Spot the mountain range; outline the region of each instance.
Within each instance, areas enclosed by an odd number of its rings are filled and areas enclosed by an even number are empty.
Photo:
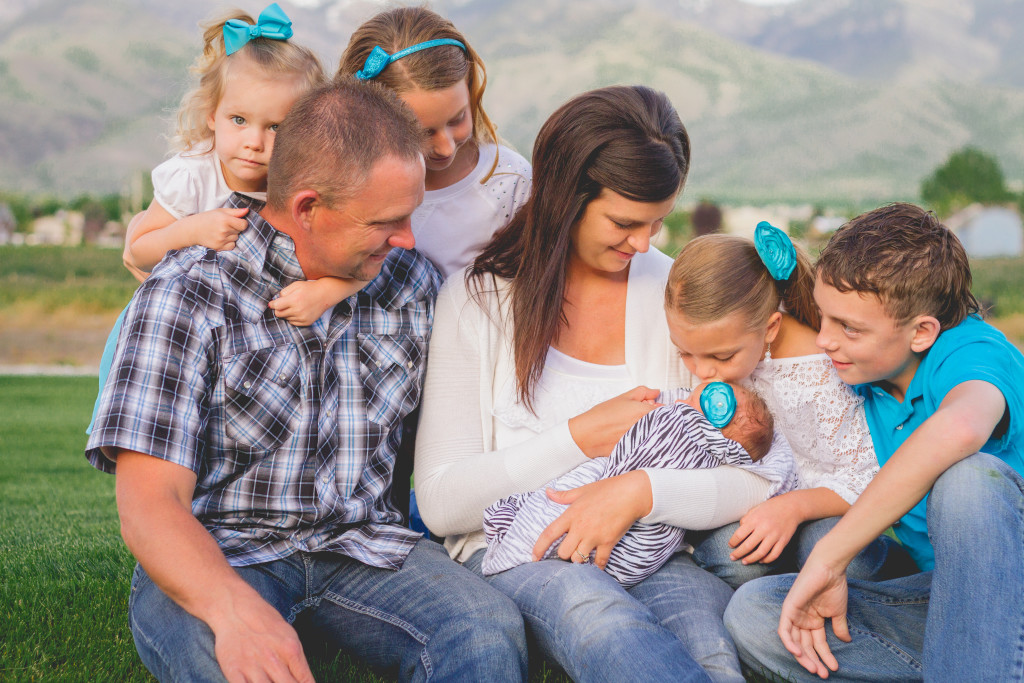
[[[431,7],[452,19],[484,58],[489,76],[485,104],[503,137],[529,157],[533,138],[547,114],[576,92],[613,83],[644,83],[665,91],[679,110],[693,143],[693,167],[685,197],[730,202],[802,202],[864,204],[917,197],[920,181],[956,149],[970,144],[995,156],[1012,183],[1024,181],[1024,4],[1015,0],[806,0],[765,7],[736,0],[438,0]],[[166,156],[173,109],[190,82],[187,67],[199,49],[197,24],[218,8],[203,0],[3,0],[0,17],[0,189],[61,195],[118,191]],[[279,2],[295,22],[296,39],[315,49],[332,72],[352,29],[383,6],[368,0],[299,0]],[[244,0],[235,3],[256,15],[265,3]]]

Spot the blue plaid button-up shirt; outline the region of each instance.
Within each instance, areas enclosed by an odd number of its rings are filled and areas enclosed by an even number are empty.
[[[127,313],[86,456],[99,469],[113,473],[117,464],[104,456],[101,447],[142,452],[190,468],[198,477],[191,510],[215,538],[231,564],[241,566],[278,559],[299,551],[336,551],[373,566],[398,569],[420,534],[405,528],[389,497],[403,418],[418,404],[439,276],[427,259],[414,251],[392,250],[379,275],[366,288],[335,307],[330,317],[304,329],[278,319],[266,304],[285,286],[304,277],[289,237],[273,229],[259,214],[260,202],[235,194],[227,206],[249,207],[248,224],[232,252],[220,252],[194,247],[171,253],[138,290]]]

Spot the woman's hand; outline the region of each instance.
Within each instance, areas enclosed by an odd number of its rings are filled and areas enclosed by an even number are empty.
[[[547,490],[548,497],[555,502],[569,505],[568,509],[543,531],[533,549],[533,560],[539,560],[548,548],[562,535],[567,535],[559,546],[558,555],[561,559],[583,562],[595,552],[594,562],[601,570],[606,566],[612,549],[634,522],[650,513],[653,503],[650,481],[645,472],[637,470],[565,491]]]
[[[660,394],[658,390],[639,386],[621,395],[600,403],[584,413],[568,420],[569,429],[573,439],[588,458],[607,457],[626,431],[649,412],[660,405],[654,402]]]

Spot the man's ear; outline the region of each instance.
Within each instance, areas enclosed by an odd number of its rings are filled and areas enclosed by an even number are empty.
[[[911,342],[911,350],[917,353],[921,353],[929,349],[935,342],[941,330],[941,326],[937,318],[930,316],[919,316],[913,321],[914,333]]]
[[[291,210],[292,218],[295,224],[307,231],[311,231],[316,212],[321,207],[321,202],[318,194],[315,190],[307,189],[299,192],[291,197],[289,204]]]

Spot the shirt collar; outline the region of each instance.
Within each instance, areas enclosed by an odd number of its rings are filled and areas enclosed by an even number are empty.
[[[234,208],[248,208],[247,220],[248,228],[241,233],[236,243],[236,249],[251,265],[255,272],[263,272],[271,279],[284,285],[293,281],[306,279],[295,253],[294,241],[287,235],[277,230],[260,215],[264,202],[235,192],[229,199],[227,205]],[[420,297],[424,287],[429,287],[432,280],[435,291],[440,281],[440,276],[430,262],[416,251],[396,248],[389,253],[382,266],[380,273],[360,292],[360,299],[364,294],[384,309],[399,309]]]
[[[260,212],[265,206],[264,202],[235,192],[228,200],[227,205],[236,208],[248,208],[250,212],[245,216],[249,227],[240,234],[236,244],[236,249],[244,259],[250,263],[254,272],[264,273],[274,281],[284,284],[306,278],[295,254],[294,242],[289,236],[277,230],[263,218]]]

